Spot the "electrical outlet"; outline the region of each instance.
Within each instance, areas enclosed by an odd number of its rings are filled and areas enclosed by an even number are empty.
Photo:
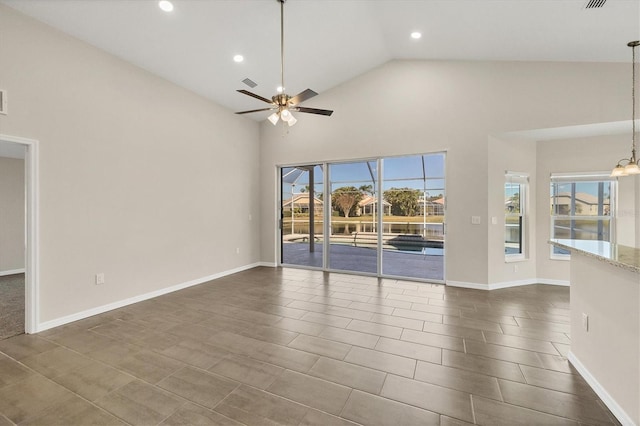
[[[252,215],[250,214],[248,214],[248,220],[251,221],[252,221]]]
[[[514,272],[518,272],[518,265],[513,265],[513,270]]]
[[[97,285],[101,285],[105,283],[105,274],[103,273],[97,273],[95,276],[95,284]]]
[[[236,254],[240,254],[240,248],[236,248]]]
[[[584,331],[588,332],[589,330],[589,317],[586,313],[582,313],[582,324]]]
[[[495,216],[491,218],[491,221],[492,225],[497,225],[498,222],[497,217],[496,218]]]

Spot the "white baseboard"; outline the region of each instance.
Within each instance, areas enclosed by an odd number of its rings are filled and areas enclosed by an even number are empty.
[[[536,281],[540,284],[552,285],[561,286],[570,286],[570,281],[568,280],[560,280],[548,279],[540,278]]]
[[[509,281],[488,284],[454,281],[446,281],[446,285],[456,287],[485,290],[493,290],[535,284],[542,284],[564,286],[569,286],[569,282],[562,280],[556,280],[532,278],[523,280]]]
[[[470,282],[466,282],[456,281],[446,280],[445,284],[448,286],[455,287],[474,289],[483,290],[489,290],[489,288],[488,284],[474,283]]]
[[[268,267],[274,268],[278,267],[277,263],[273,262],[259,262],[258,261],[257,266]]]
[[[0,271],[0,277],[2,276],[6,276],[11,275],[25,273],[25,269],[23,268],[21,269],[17,269],[2,271]]]
[[[567,356],[567,358],[585,380],[617,419],[623,426],[637,426],[633,420],[605,389],[574,354],[570,351]]]
[[[100,314],[129,305],[170,293],[213,280],[263,265],[259,262],[236,268],[193,280],[151,292],[129,298],[90,309],[56,319],[40,323],[36,327],[36,333],[60,326],[96,315]]]

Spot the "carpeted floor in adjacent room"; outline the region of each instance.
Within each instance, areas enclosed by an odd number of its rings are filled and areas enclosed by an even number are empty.
[[[25,326],[24,321],[25,314],[24,310],[25,306],[25,274],[14,274],[0,277],[0,340],[24,333]]]

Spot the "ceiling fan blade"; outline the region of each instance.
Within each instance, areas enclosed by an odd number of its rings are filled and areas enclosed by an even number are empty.
[[[263,109],[247,110],[248,111],[235,112],[235,114],[244,114],[257,112],[266,111],[275,110],[278,108],[261,108]]]
[[[333,112],[332,110],[318,109],[314,108],[300,107],[296,107],[295,110],[300,112],[307,113],[316,114],[320,115],[331,116]]]
[[[273,101],[256,94],[243,89],[240,89],[236,91],[255,98],[267,103],[272,104],[273,104]]]
[[[296,105],[305,101],[306,100],[318,95],[319,94],[310,89],[307,89],[295,96],[290,99],[289,102],[292,105]]]

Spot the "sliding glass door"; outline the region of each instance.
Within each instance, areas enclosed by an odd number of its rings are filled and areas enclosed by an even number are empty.
[[[445,243],[445,153],[382,158],[360,161],[285,167],[281,168],[281,242],[282,264],[321,268],[325,270],[352,272],[381,276],[409,278],[437,282],[444,281]]]
[[[444,154],[431,154],[414,156],[383,158],[383,200],[387,205],[387,214],[383,215],[382,238],[383,242],[382,265],[382,275],[398,276],[440,281],[444,279],[444,203],[445,197],[444,174]]]
[[[302,165],[298,166],[281,168],[281,260],[285,264],[323,268],[323,239],[324,217],[323,189],[324,175],[322,165]]]
[[[378,274],[378,254],[377,219],[375,202],[377,193],[376,188],[378,161],[373,161],[362,162],[329,164],[329,178],[331,193],[331,209],[329,251],[329,269]]]

